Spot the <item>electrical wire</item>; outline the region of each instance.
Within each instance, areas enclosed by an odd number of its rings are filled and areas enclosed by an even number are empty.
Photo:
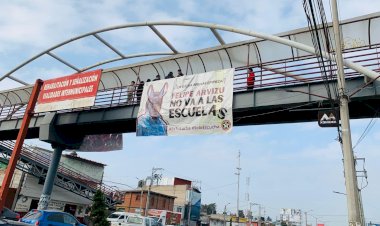
[[[107,180],[103,180],[103,182],[111,183],[114,184],[126,186],[130,188],[135,189],[135,187],[133,187],[127,184],[116,182],[111,181]]]
[[[340,79],[336,74],[336,63],[332,63],[337,61],[334,54],[332,54],[333,49],[331,44],[332,40],[330,33],[322,0],[303,0],[303,4],[308,24],[316,54],[318,62],[320,66],[321,74],[329,99],[331,107],[331,109],[338,113],[335,106],[337,102],[339,93],[337,85],[335,78]],[[341,136],[341,132],[339,122],[337,125],[338,139],[341,144],[342,141]],[[323,51],[327,53],[332,60],[328,60],[323,57],[322,54]],[[334,93],[334,98],[332,98],[331,85]],[[324,39],[321,38],[319,30],[321,30]]]
[[[368,134],[369,132],[373,127],[376,123],[376,122],[375,118],[372,118],[359,138],[356,143],[353,147],[354,150],[363,140]],[[376,112],[377,117],[378,116],[378,112]]]

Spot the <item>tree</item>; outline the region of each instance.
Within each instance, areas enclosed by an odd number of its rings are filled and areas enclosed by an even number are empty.
[[[216,214],[216,203],[212,203],[210,204],[203,204],[201,207],[201,212],[206,213],[208,215],[212,214]]]
[[[90,217],[94,225],[95,226],[108,226],[110,225],[108,221],[106,220],[107,216],[107,207],[104,200],[104,196],[102,192],[99,190],[98,189],[94,196],[93,203],[91,208],[91,212]]]
[[[239,218],[245,218],[245,216],[243,210],[239,210],[238,213]]]

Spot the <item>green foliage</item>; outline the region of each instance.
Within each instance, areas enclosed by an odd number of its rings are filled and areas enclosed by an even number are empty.
[[[212,214],[216,214],[216,203],[212,203],[210,204],[205,204],[201,205],[201,212],[206,213],[208,215]]]
[[[92,204],[90,217],[94,225],[95,226],[108,226],[110,225],[108,221],[106,220],[107,216],[107,207],[104,200],[104,196],[102,192],[99,189],[95,194],[93,200],[93,204]]]

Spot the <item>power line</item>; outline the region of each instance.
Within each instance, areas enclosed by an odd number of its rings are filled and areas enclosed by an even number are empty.
[[[126,186],[130,188],[135,189],[135,187],[133,187],[127,184],[116,182],[105,180],[102,181],[105,182],[115,184]]]

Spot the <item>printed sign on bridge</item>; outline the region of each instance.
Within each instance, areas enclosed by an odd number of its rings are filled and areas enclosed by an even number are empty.
[[[137,119],[137,136],[168,136],[179,135],[202,134],[227,133],[231,131],[233,125],[232,116],[233,82],[233,78],[234,68],[215,71],[194,75],[190,75],[151,82],[145,84]]]
[[[101,69],[97,70],[75,74],[63,77],[48,80],[44,81],[44,83],[41,89],[38,99],[38,103],[35,109],[35,113],[60,110],[74,108],[93,106],[94,104],[101,76]]]

